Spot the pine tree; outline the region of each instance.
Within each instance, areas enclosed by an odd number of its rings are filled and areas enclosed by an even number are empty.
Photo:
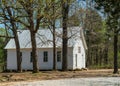
[[[107,20],[107,24],[109,27],[109,29],[113,31],[114,35],[113,34],[114,40],[114,69],[113,73],[115,74],[118,73],[118,34],[120,30],[120,25],[119,27],[120,21],[120,8],[119,10],[120,6],[120,0],[103,0],[105,1],[101,0],[94,0],[96,5],[96,9],[97,9],[104,12],[106,15]]]

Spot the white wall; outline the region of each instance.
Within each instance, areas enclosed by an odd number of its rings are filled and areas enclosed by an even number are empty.
[[[82,40],[76,40],[76,44],[74,45],[73,52],[73,69],[77,69],[78,67],[78,69],[85,68],[85,50],[83,46]],[[78,53],[78,47],[82,48],[81,49],[81,51],[82,52]],[[77,58],[76,56],[77,53]],[[76,59],[77,59],[77,60],[76,61]]]
[[[14,50],[7,50],[7,67],[8,71],[10,69],[16,70],[17,68],[17,64],[16,51]],[[22,54],[22,69],[32,69],[32,63],[30,61],[30,50],[21,50]]]
[[[53,57],[52,53],[52,49],[39,49],[38,52],[38,57],[39,69],[52,69],[53,65],[52,66],[53,62],[53,58],[51,57]],[[48,62],[43,62],[43,52],[46,51],[48,52]]]
[[[68,50],[68,69],[73,69],[73,47],[69,47]]]
[[[17,63],[16,60],[17,62],[16,58],[16,54],[15,50],[8,50],[7,53],[7,67],[8,71],[10,69],[17,69]]]
[[[22,54],[22,69],[27,69],[32,70],[33,69],[32,65],[32,61],[31,63],[30,61],[31,56],[30,58],[31,55],[30,54],[31,50],[21,50]]]
[[[47,49],[49,48],[44,49],[46,48],[42,49],[37,49],[38,61],[39,69],[44,70],[52,69],[53,67],[53,52],[52,48]],[[22,69],[28,70],[32,70],[33,69],[32,64],[32,62],[30,62],[30,54],[31,50],[27,49],[25,50],[21,50],[22,54]],[[7,59],[7,69],[16,69],[17,67],[16,60],[17,62],[16,58],[16,54],[15,50],[8,50],[8,52],[7,56],[8,54]],[[73,69],[73,50],[72,52],[73,49],[72,48],[68,48],[68,69]],[[43,53],[44,51],[48,51],[48,62],[43,62]],[[61,69],[62,67],[62,60],[61,62],[57,62],[57,69]],[[61,51],[61,49],[57,49],[57,51]]]

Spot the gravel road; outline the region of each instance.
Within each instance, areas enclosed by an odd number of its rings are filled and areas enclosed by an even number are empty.
[[[37,81],[33,81],[19,82],[15,82],[5,83],[1,83],[0,86],[120,86],[120,77],[102,77],[98,78],[75,78],[67,79],[53,80],[47,80]]]

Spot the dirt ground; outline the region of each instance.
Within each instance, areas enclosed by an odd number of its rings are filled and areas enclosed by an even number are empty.
[[[60,71],[40,71],[39,73],[35,73],[35,74],[29,71],[30,72],[16,73],[15,72],[9,73],[0,73],[0,82],[2,83],[18,81],[24,81],[39,80],[52,80],[50,79],[54,80],[58,79],[71,78],[81,78],[96,77],[120,77],[120,74],[113,74],[113,69],[101,69],[97,70],[85,70],[79,71],[81,70],[73,71],[68,71],[64,72]]]

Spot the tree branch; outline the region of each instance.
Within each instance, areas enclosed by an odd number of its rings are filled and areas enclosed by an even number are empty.
[[[0,36],[0,37],[7,38],[15,38],[13,37],[1,35]]]
[[[35,31],[35,33],[38,31],[39,27],[40,21],[43,17],[43,15],[41,15],[37,20]]]

